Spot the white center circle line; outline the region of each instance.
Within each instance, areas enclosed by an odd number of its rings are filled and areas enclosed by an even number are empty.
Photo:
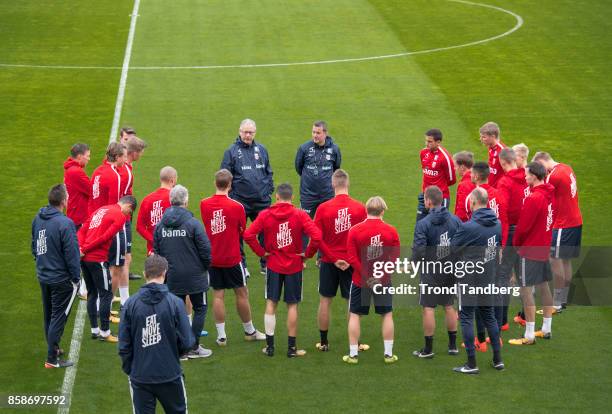
[[[410,56],[433,53],[450,50],[474,46],[486,43],[508,36],[521,28],[524,22],[523,18],[519,15],[509,10],[500,7],[482,3],[478,3],[464,0],[447,0],[447,1],[496,10],[512,16],[516,22],[512,28],[500,34],[487,38],[463,44],[416,51],[409,51],[391,54],[353,58],[311,61],[278,63],[248,64],[214,65],[190,66],[131,66],[128,70],[202,70],[225,69],[284,67],[295,66],[316,65],[359,62],[389,59]],[[84,70],[90,69],[93,70],[121,70],[123,67],[105,66],[82,66],[9,64],[0,63],[0,67],[13,68],[69,69]]]

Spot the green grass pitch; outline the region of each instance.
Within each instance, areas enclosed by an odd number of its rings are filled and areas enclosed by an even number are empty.
[[[608,68],[612,49],[612,10],[607,1],[481,0],[487,4],[510,10],[525,19],[522,27],[510,35],[479,45],[389,59],[315,65],[212,69],[130,70],[120,123],[133,125],[150,146],[136,166],[135,195],[140,199],[156,188],[159,168],[168,164],[177,168],[180,182],[191,191],[191,207],[195,213],[200,199],[213,192],[212,174],[219,166],[223,151],[236,138],[239,121],[247,116],[257,121],[258,139],[269,149],[276,182],[299,183],[292,166],[296,148],[308,138],[312,120],[325,118],[343,153],[343,166],[351,175],[353,197],[363,200],[378,193],[391,207],[384,218],[398,228],[404,245],[410,246],[420,177],[418,153],[423,144],[423,132],[432,127],[442,128],[450,152],[468,149],[484,160],[487,151],[478,143],[478,127],[489,119],[500,123],[506,144],[525,142],[532,151],[547,150],[559,161],[570,163],[577,174],[584,222],[583,245],[604,247],[612,242],[610,151],[612,147],[612,83]],[[409,354],[423,343],[419,307],[397,308],[395,350],[401,360],[391,367],[383,364],[379,321],[375,314],[363,320],[362,336],[373,348],[361,356],[359,366],[345,366],[340,360],[347,347],[344,301],[336,299],[333,307],[329,354],[316,353],[317,273],[311,261],[305,275],[304,301],[300,306],[299,344],[310,352],[301,360],[289,360],[281,354],[270,360],[261,354],[260,344],[243,343],[231,293],[227,299],[229,347],[218,350],[210,336],[202,341],[216,352],[211,359],[184,363],[190,412],[444,412],[461,411],[609,412],[608,395],[612,385],[610,349],[612,310],[602,307],[575,307],[553,320],[554,340],[526,349],[504,347],[505,373],[486,369],[490,355],[478,354],[482,375],[465,378],[449,370],[465,358],[445,356],[445,332],[439,318],[435,360],[418,361]],[[111,126],[133,3],[126,0],[23,0],[0,5],[0,157],[3,189],[0,201],[1,324],[0,394],[60,392],[65,370],[43,370],[45,352],[39,289],[29,248],[31,219],[45,202],[48,188],[62,180],[62,164],[72,144],[81,140],[93,146],[89,174],[101,160]],[[237,65],[350,59],[448,47],[478,41],[509,31],[516,23],[515,17],[495,9],[446,0],[257,0],[141,0],[133,47],[131,67]],[[72,413],[121,413],[131,411],[128,384],[114,346],[91,341],[84,336],[72,399]],[[252,269],[250,288],[255,324],[263,328],[263,278]],[[145,245],[136,235],[133,270],[141,272]],[[277,334],[281,351],[284,347],[284,311],[280,305]],[[69,348],[75,308],[63,338],[64,347]],[[506,338],[523,332],[514,325]],[[205,328],[214,331],[211,311]],[[98,68],[71,69],[52,66],[82,66]]]

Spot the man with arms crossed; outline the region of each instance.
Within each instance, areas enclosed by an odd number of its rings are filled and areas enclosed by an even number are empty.
[[[513,245],[517,247],[519,258],[519,278],[521,285],[521,295],[525,312],[526,326],[524,337],[510,340],[509,343],[513,345],[534,345],[536,336],[546,339],[551,339],[552,312],[553,308],[551,293],[548,284],[552,277],[549,261],[550,247],[552,237],[554,187],[546,182],[546,169],[539,162],[532,162],[527,165],[526,180],[531,189],[531,194],[525,199],[518,223],[517,223],[513,240]],[[535,332],[535,304],[532,290],[534,286],[538,290],[543,306],[543,325],[540,331]]]
[[[122,310],[119,334],[119,354],[121,358],[123,371],[128,374],[134,414],[154,414],[158,399],[166,413],[187,413],[187,400],[183,374],[178,357],[192,349],[195,341],[182,301],[170,292],[164,282],[169,263],[160,255],[151,255],[145,260],[144,269],[146,284],[141,287],[138,292],[127,300]]]
[[[45,336],[48,347],[45,368],[61,368],[74,365],[71,361],[64,361],[59,359],[63,352],[59,345],[80,281],[79,250],[75,227],[73,221],[62,214],[67,205],[68,195],[64,185],[60,184],[51,188],[48,194],[49,205],[40,209],[32,224],[32,231],[31,250],[36,263],[36,271],[42,294]]]
[[[225,306],[224,301],[225,289],[233,289],[236,296],[236,307],[243,324],[245,341],[265,340],[265,335],[254,328],[252,320],[246,273],[241,261],[240,248],[240,239],[246,227],[246,217],[243,205],[228,196],[232,182],[232,174],[227,170],[221,169],[215,175],[216,194],[201,201],[200,206],[201,216],[212,248],[212,263],[209,269],[210,281],[214,293],[213,310],[218,335],[216,342],[219,346],[227,346],[227,337],[225,329]]]
[[[329,350],[328,335],[331,305],[333,299],[336,295],[339,287],[341,296],[348,301],[350,289],[352,271],[347,262],[347,249],[346,251],[348,233],[351,227],[365,220],[367,213],[363,204],[349,197],[349,175],[343,169],[337,169],[333,174],[331,180],[335,194],[334,198],[321,204],[317,210],[314,221],[322,232],[323,241],[331,251],[331,256],[323,256],[320,261],[319,276],[319,289],[320,299],[317,318],[320,332],[320,342],[315,345],[318,350],[325,352]],[[312,257],[317,249],[309,246],[306,252],[306,257]],[[365,344],[360,344],[360,350],[364,351],[370,348]]]
[[[582,218],[579,206],[577,181],[574,172],[569,165],[555,162],[549,154],[544,152],[537,152],[534,157],[534,161],[538,162],[546,168],[548,174],[546,181],[554,186],[553,210],[554,214],[551,256],[551,263],[555,287],[553,299],[556,313],[567,307],[568,295],[572,278],[572,266],[571,259],[579,256],[581,243],[582,227]]]
[[[450,204],[450,199],[449,186],[453,185],[456,181],[455,170],[453,159],[450,154],[441,144],[443,136],[441,130],[433,128],[427,131],[425,135],[426,148],[422,149],[420,153],[420,157],[423,175],[422,190],[424,191],[428,186],[435,185],[443,192],[443,206],[448,208]],[[417,221],[426,216],[427,210],[424,205],[423,193],[421,192],[418,196]]]
[[[392,296],[387,293],[376,294],[373,290],[374,285],[388,286],[390,282],[390,275],[378,279],[373,277],[372,269],[374,261],[394,261],[399,255],[400,240],[396,229],[382,220],[387,205],[381,197],[377,196],[370,198],[366,203],[367,219],[352,227],[348,234],[347,245],[348,262],[353,268],[352,282],[349,299],[349,318],[348,325],[349,347],[349,354],[342,357],[343,361],[349,364],[358,364],[359,341],[361,328],[360,320],[361,316],[368,315],[373,296],[375,311],[382,319],[382,333],[384,348],[384,362],[389,364],[394,363],[398,360],[398,356],[393,354],[394,326],[392,311]]]
[[[284,285],[284,300],[287,305],[288,357],[292,358],[305,355],[305,351],[297,348],[296,342],[298,318],[298,305],[302,298],[302,275],[304,254],[301,237],[305,234],[310,237],[313,248],[317,248],[321,240],[321,232],[305,211],[296,208],[292,205],[293,193],[291,185],[285,183],[278,186],[276,193],[276,204],[261,213],[244,234],[244,239],[253,251],[260,257],[267,257],[268,263],[267,267],[265,292],[266,306],[264,320],[267,346],[262,351],[268,356],[273,356],[275,351],[274,336],[276,321],[276,311]],[[263,232],[265,245],[260,244],[256,237]],[[329,254],[325,245],[321,245],[324,254]]]

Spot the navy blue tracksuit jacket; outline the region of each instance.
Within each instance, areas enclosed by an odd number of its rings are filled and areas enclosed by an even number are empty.
[[[271,167],[268,153],[265,147],[254,140],[251,145],[245,144],[238,136],[235,142],[225,151],[221,165],[222,170],[224,168],[230,171],[233,176],[232,187],[229,196],[245,205],[246,208],[251,205],[259,205],[263,204],[269,206],[271,202],[271,195],[274,191],[273,178],[273,172]]]
[[[341,154],[340,150],[331,137],[327,136],[323,146],[317,145],[311,140],[307,141],[298,148],[295,160],[295,167],[296,171],[301,178],[300,183],[300,198],[302,208],[308,210],[316,207],[323,202],[328,200],[334,197],[334,191],[331,184],[331,178],[334,171],[340,168],[341,164]]]

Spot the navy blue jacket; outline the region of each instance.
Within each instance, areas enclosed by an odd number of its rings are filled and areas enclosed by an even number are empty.
[[[80,280],[80,255],[76,230],[74,223],[59,210],[49,205],[40,209],[32,224],[32,233],[31,250],[36,262],[37,277],[41,283],[52,284],[62,283],[69,280],[77,284]]]
[[[270,165],[268,152],[264,146],[253,141],[251,145],[247,145],[238,137],[233,145],[226,150],[220,167],[228,170],[233,174],[232,188],[229,194],[230,197],[239,201],[244,204],[255,203],[271,204],[271,195],[274,190],[272,169]]]
[[[154,283],[149,283],[142,286],[137,293],[133,295],[125,302],[120,316],[119,337],[119,354],[122,360],[122,369],[132,380],[142,383],[163,383],[175,380],[182,374],[179,357],[194,347],[195,341],[182,300],[169,292],[166,285]]]
[[[464,280],[458,282],[476,286],[481,286],[494,282],[499,258],[497,253],[501,242],[501,225],[494,211],[489,208],[482,208],[475,211],[469,221],[462,224],[462,225],[451,240],[451,244],[455,258],[462,261],[483,262],[484,273],[478,274],[474,273],[466,276]]]
[[[413,251],[413,260],[416,261],[423,259],[430,261],[437,261],[452,260],[451,253],[450,242],[456,232],[462,224],[461,220],[457,217],[449,212],[446,207],[439,207],[430,210],[428,214],[422,220],[417,221],[414,232]]]
[[[182,207],[172,206],[165,211],[160,222],[155,228],[154,235],[154,252],[166,258],[169,264],[169,269],[167,273],[167,284],[172,293],[182,295],[199,293],[208,290],[209,280],[207,271],[211,262],[211,248],[209,240],[205,232],[202,222],[194,218],[190,211]]]
[[[340,168],[341,162],[341,154],[340,150],[331,137],[327,136],[323,146],[317,145],[311,139],[299,147],[295,159],[295,168],[297,172],[301,177],[300,184],[300,197],[302,205],[317,204],[328,200],[334,197],[334,191],[332,187],[331,180],[334,171]]]

